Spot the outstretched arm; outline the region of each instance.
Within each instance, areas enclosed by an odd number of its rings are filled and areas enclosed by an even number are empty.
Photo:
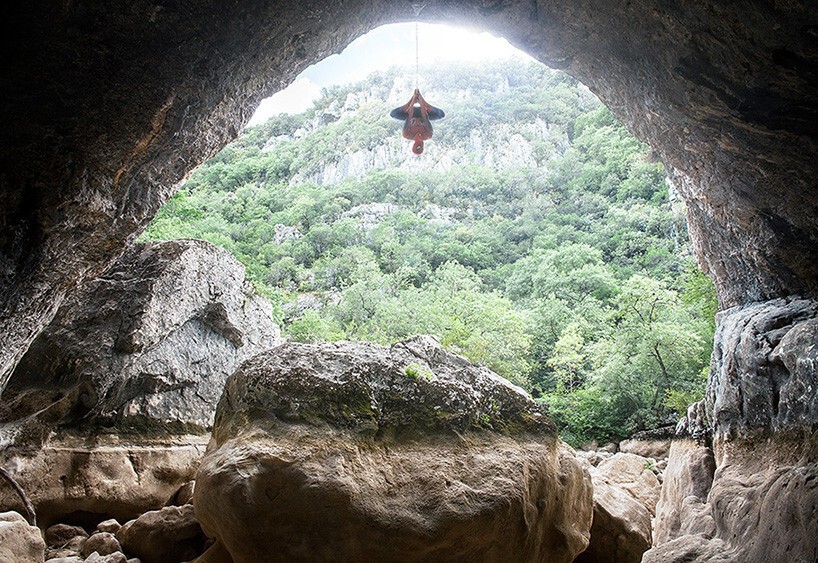
[[[441,109],[429,105],[429,109],[427,115],[428,119],[433,120],[441,119],[445,117],[445,112]]]
[[[395,119],[402,120],[407,120],[408,114],[403,107],[399,107],[394,109],[390,112],[390,116]]]

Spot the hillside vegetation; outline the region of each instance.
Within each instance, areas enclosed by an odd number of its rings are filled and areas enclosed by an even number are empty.
[[[567,75],[533,63],[506,61],[477,67],[449,66],[423,71],[424,97],[447,112],[422,157],[414,156],[388,111],[408,99],[412,86],[395,71],[374,74],[361,84],[328,90],[311,111],[295,116],[280,116],[251,129],[196,171],[145,232],[144,239],[203,238],[227,248],[245,263],[258,288],[278,304],[284,330],[293,340],[306,341],[349,339],[387,343],[418,333],[436,334],[444,345],[494,370],[545,402],[568,442],[605,441],[673,420],[703,389],[714,327],[714,289],[691,260],[680,204],[672,197],[662,168],[586,88]]]

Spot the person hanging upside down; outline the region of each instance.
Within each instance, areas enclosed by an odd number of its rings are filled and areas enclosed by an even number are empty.
[[[412,151],[416,154],[422,154],[424,147],[423,142],[431,138],[433,134],[431,120],[442,119],[445,115],[444,111],[427,103],[420,93],[419,89],[416,88],[412,97],[408,103],[391,111],[390,116],[396,119],[404,121],[402,134],[404,138],[414,141]]]

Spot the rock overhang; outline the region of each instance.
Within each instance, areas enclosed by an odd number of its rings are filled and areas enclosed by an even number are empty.
[[[229,10],[193,2],[168,4],[146,0],[123,6],[14,4],[4,19],[9,56],[5,67],[0,192],[0,264],[0,348],[0,384],[76,283],[97,275],[132,241],[187,173],[235,136],[260,99],[283,86],[309,64],[339,50],[357,36],[380,24],[413,19],[409,4],[362,0],[348,4],[248,2]],[[542,61],[569,72],[587,84],[638,137],[653,145],[686,203],[691,236],[698,259],[715,281],[724,307],[798,294],[809,298],[818,292],[818,147],[812,123],[818,110],[816,80],[818,15],[805,4],[754,2],[665,3],[643,0],[623,5],[561,0],[547,3],[428,2],[421,16],[428,21],[463,24],[495,32]]]

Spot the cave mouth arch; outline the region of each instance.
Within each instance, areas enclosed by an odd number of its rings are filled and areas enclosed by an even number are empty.
[[[404,3],[374,2],[327,6],[317,2],[281,5],[252,3],[230,11],[188,2],[172,5],[145,0],[126,7],[16,4],[5,19],[10,53],[3,108],[2,219],[2,384],[29,343],[53,314],[63,294],[77,282],[101,271],[136,235],[189,171],[236,135],[259,100],[292,80],[300,70],[380,24],[412,19]],[[697,256],[716,284],[723,307],[794,294],[814,296],[818,288],[818,210],[814,180],[818,167],[816,136],[811,126],[818,104],[814,78],[818,50],[813,39],[818,17],[807,5],[736,4],[724,1],[702,5],[666,5],[647,1],[622,6],[568,1],[545,3],[429,2],[420,19],[460,23],[500,35],[547,65],[565,70],[589,86],[625,125],[660,155],[688,206],[688,221]]]
[[[574,391],[587,386],[606,397],[581,408],[609,419],[617,417],[616,436],[572,434],[571,444],[616,441],[647,425],[672,423],[703,390],[702,369],[709,361],[708,335],[687,330],[684,351],[695,357],[695,366],[685,357],[683,370],[671,365],[672,381],[662,383],[653,375],[681,353],[657,341],[658,366],[631,368],[593,353],[601,349],[623,349],[629,346],[620,327],[648,336],[624,313],[612,328],[618,344],[601,334],[614,310],[625,306],[614,298],[636,272],[658,285],[644,286],[635,278],[628,295],[662,294],[662,315],[646,314],[656,333],[668,325],[664,302],[678,310],[677,331],[693,321],[676,301],[688,272],[686,260],[671,259],[673,267],[648,267],[645,257],[662,250],[670,254],[686,240],[658,235],[647,226],[632,228],[645,238],[622,246],[609,242],[624,229],[618,219],[659,194],[669,210],[665,176],[644,150],[619,157],[630,164],[583,177],[577,190],[561,187],[574,181],[547,173],[553,169],[573,170],[584,164],[561,152],[570,145],[596,151],[575,138],[583,130],[605,126],[620,133],[603,139],[619,148],[619,138],[628,138],[597,99],[576,80],[526,57],[525,62],[475,63],[465,71],[428,62],[420,75],[449,113],[430,149],[421,159],[412,157],[387,114],[412,87],[403,65],[378,66],[345,84],[324,83],[325,97],[294,117],[274,118],[243,135],[212,162],[203,165],[148,230],[146,240],[191,237],[205,239],[232,251],[246,265],[255,282],[286,301],[280,324],[290,338],[302,342],[371,340],[387,345],[419,333],[435,334],[448,348],[482,364],[543,399],[563,400],[556,390],[572,396],[550,411],[559,426],[567,423],[566,411],[580,409]],[[448,211],[476,236],[463,244],[469,251],[446,250],[461,243],[443,234],[413,246],[403,222],[425,232],[428,211],[423,203]],[[429,282],[451,283],[445,264],[451,260],[463,268],[456,279],[482,278],[481,288],[495,290],[514,306],[498,316],[481,291],[469,289],[469,300],[462,300],[454,286],[442,301]],[[536,256],[485,224],[467,219],[467,214],[513,221],[522,240],[527,231],[561,243],[527,241],[548,257]],[[602,373],[615,373],[631,382],[648,381],[658,390],[623,398],[620,384],[590,385]],[[584,357],[570,364],[571,378],[562,386],[569,368],[550,361],[557,339],[566,351]],[[368,66],[364,57],[346,52],[330,62],[346,69],[352,64]],[[673,389],[691,398],[681,407],[665,408],[666,391]],[[661,213],[662,231],[685,230],[682,221]],[[396,262],[412,286],[409,292],[392,280]],[[494,206],[485,202],[508,196],[489,187],[500,184],[516,196]],[[520,278],[535,277],[546,290],[534,294]],[[558,311],[569,310],[577,325],[560,337],[567,323]],[[399,61],[414,57],[412,36],[407,47],[392,58]],[[495,319],[488,326],[460,319],[474,315]],[[365,54],[385,35],[369,32]],[[638,190],[634,170],[642,170],[649,184]],[[555,145],[536,156],[529,142]],[[306,74],[319,80],[326,58]],[[176,226],[187,209],[194,218],[179,230]],[[600,218],[591,199],[603,199],[604,218]],[[339,222],[355,222],[356,241]],[[550,330],[527,317],[551,318]],[[524,216],[524,209],[549,218],[538,221]],[[511,129],[516,134],[515,151],[506,146]],[[360,281],[362,262],[374,268]],[[371,240],[389,238],[391,251]],[[490,240],[507,240],[503,248],[492,248]],[[357,296],[368,290],[375,296],[387,293],[390,298]],[[555,292],[554,305],[546,306],[548,291]],[[621,207],[606,198],[615,190]],[[400,31],[389,25],[385,36],[390,38]],[[567,216],[585,217],[582,227]],[[633,187],[618,191],[626,178]],[[391,231],[373,233],[380,225]],[[509,291],[507,278],[517,279]],[[467,330],[451,329],[466,322]],[[558,109],[570,105],[567,116]]]

